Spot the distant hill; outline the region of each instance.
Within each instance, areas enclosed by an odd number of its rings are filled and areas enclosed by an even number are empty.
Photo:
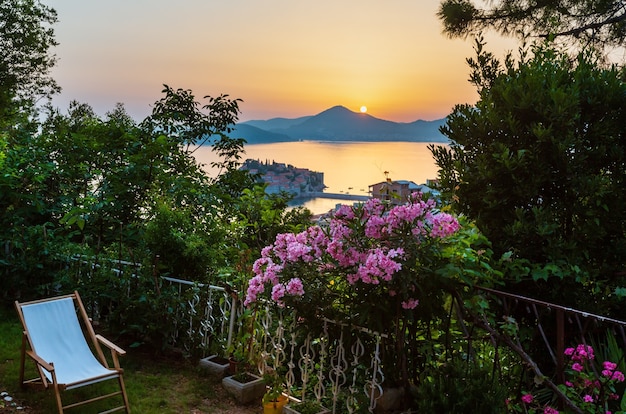
[[[272,132],[264,129],[258,128],[247,123],[240,123],[235,125],[233,132],[229,135],[235,138],[245,138],[248,144],[255,144],[279,142],[285,142],[294,141],[296,140],[284,134]]]
[[[250,125],[268,131],[285,129],[290,127],[301,123],[307,120],[313,116],[304,116],[306,117],[292,118],[294,119],[284,118],[273,118],[269,120],[255,120],[247,121],[241,124]]]
[[[379,119],[367,114],[353,112],[342,106],[335,106],[316,115],[292,119],[282,118],[276,118],[264,121],[256,120],[237,124],[237,137],[245,138],[250,143],[295,141],[304,140],[337,141],[399,141],[422,142],[448,142],[447,138],[439,132],[439,127],[445,123],[445,119],[430,121],[418,120],[411,123],[400,123]],[[275,135],[262,135],[261,130]]]

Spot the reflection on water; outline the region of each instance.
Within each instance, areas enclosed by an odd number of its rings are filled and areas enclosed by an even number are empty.
[[[262,161],[273,161],[324,173],[324,181],[327,187],[326,192],[368,195],[369,186],[386,180],[386,172],[391,180],[409,180],[420,184],[437,177],[437,168],[427,143],[397,142],[351,142],[337,143],[310,141],[246,145],[244,158],[258,159]],[[315,214],[322,213],[334,208],[337,203],[353,204],[352,200],[344,202],[336,199],[315,198],[302,203]],[[210,163],[218,159],[209,146],[199,148],[194,154],[199,162],[205,164],[205,169],[210,176],[217,173],[210,168]]]
[[[308,209],[314,214],[322,214],[334,210],[339,206],[343,204],[346,205],[352,205],[360,202],[352,200],[347,200],[324,198],[317,197],[315,198],[305,198],[295,199],[290,202],[289,206],[293,207],[300,206],[304,207]]]

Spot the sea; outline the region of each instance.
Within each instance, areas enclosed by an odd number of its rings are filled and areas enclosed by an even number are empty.
[[[427,180],[437,178],[438,169],[428,145],[447,145],[442,143],[408,142],[339,142],[299,141],[264,144],[245,145],[243,158],[288,164],[296,167],[324,173],[325,193],[332,193],[341,195],[369,195],[369,187],[387,179],[412,181],[418,184],[425,184]],[[307,207],[314,214],[321,214],[333,209],[339,204],[352,204],[356,201],[345,198],[320,198],[294,199],[290,205]],[[218,173],[210,167],[210,163],[218,160],[210,146],[202,146],[193,153],[196,159],[203,167],[209,176],[214,176]]]

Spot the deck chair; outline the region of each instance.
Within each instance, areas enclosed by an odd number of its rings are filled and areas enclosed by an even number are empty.
[[[37,385],[53,389],[59,414],[63,414],[65,410],[108,398],[118,396],[124,404],[103,413],[111,413],[124,410],[131,413],[123,381],[123,371],[120,367],[118,356],[126,354],[123,350],[101,336],[95,334],[78,292],[73,294],[24,303],[14,302],[24,328],[22,341],[20,375],[20,382],[23,387],[27,385]],[[119,391],[64,406],[61,397],[62,391],[93,384],[112,379],[119,381]],[[27,356],[35,363],[40,377],[29,380],[24,380],[24,369]],[[100,344],[110,349],[113,368],[109,367]],[[83,322],[81,326],[79,317]]]

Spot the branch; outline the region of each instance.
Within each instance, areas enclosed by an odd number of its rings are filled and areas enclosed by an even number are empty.
[[[569,408],[578,414],[583,414],[583,411],[572,402],[558,387],[558,386],[545,376],[537,365],[531,358],[522,348],[519,344],[514,342],[508,335],[502,334],[493,329],[483,315],[481,319],[475,317],[475,322],[493,336],[507,344],[513,351],[517,353],[526,364],[532,368],[536,376],[543,379],[543,381],[547,387],[554,391],[565,404]]]
[[[556,33],[539,35],[542,38],[546,38],[552,36],[556,37],[565,36],[571,36],[578,37],[582,33],[588,30],[593,30],[598,29],[604,26],[609,25],[615,24],[626,20],[626,14],[622,14],[605,20],[600,22],[591,23],[580,27]]]

